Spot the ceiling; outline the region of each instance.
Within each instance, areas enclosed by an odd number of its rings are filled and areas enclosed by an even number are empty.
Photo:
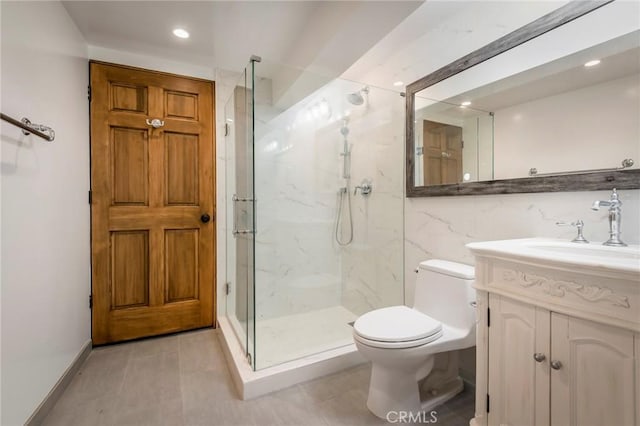
[[[266,61],[338,76],[416,9],[423,1],[397,1],[63,1],[63,5],[80,30],[89,45],[155,57],[207,67],[238,71],[244,68],[252,54],[259,55]],[[190,31],[191,37],[185,40],[173,36],[172,31],[176,26]]]
[[[405,85],[565,4],[568,0],[519,0],[483,1],[464,0],[310,1],[83,1],[69,0],[62,3],[90,46],[102,48],[213,69],[241,71],[253,54],[263,57],[259,76],[273,80],[273,90],[282,105],[289,105],[332,79],[339,77],[397,91],[403,90]],[[188,40],[178,39],[170,32],[177,27],[186,28],[192,34]],[[395,81],[403,81],[403,86],[393,86]]]
[[[401,81],[406,85],[423,77],[443,66],[505,35],[566,4],[568,0],[479,0],[428,0],[356,62],[343,74],[344,78],[365,82],[373,86],[393,89],[392,82]]]

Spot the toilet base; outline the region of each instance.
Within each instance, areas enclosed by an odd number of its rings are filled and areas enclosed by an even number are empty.
[[[430,412],[436,407],[446,402],[464,390],[464,385],[463,380],[459,377],[456,378],[443,385],[438,389],[437,393],[420,391],[421,408],[423,412]]]
[[[415,416],[426,416],[430,418],[437,415],[437,411],[433,409],[449,400],[464,390],[463,380],[458,376],[458,351],[451,351],[428,356],[421,365],[412,368],[404,363],[398,363],[408,368],[394,367],[373,363],[367,406],[372,413],[378,417],[389,420],[389,416],[400,415],[397,413],[411,413]]]
[[[416,371],[419,367],[405,369],[401,368],[391,368],[373,363],[372,368],[367,405],[370,411],[379,418],[387,419],[389,413],[406,412],[416,412],[421,409],[420,392],[419,384],[416,378]],[[420,368],[430,372],[434,362],[434,358],[431,355],[422,361],[425,365]]]

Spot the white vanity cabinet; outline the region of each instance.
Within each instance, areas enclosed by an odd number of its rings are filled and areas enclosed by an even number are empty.
[[[472,243],[468,246],[476,257],[477,329],[476,414],[470,425],[481,426],[524,425],[581,426],[640,426],[640,263],[637,253],[629,250],[616,252],[594,246],[592,250],[611,255],[612,262],[596,260],[579,255],[538,252],[530,248],[541,244],[537,240],[514,240],[514,244],[503,242]],[[586,245],[581,250],[585,251],[592,248]],[[621,260],[625,256],[631,260]]]
[[[488,390],[490,410],[487,414],[487,424],[492,425],[552,425],[557,426],[580,425],[637,425],[635,407],[638,395],[634,388],[638,366],[634,364],[634,332],[569,316],[493,294],[489,297],[490,319],[488,350]]]

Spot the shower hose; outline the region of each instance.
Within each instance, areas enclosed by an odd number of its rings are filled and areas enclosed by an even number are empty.
[[[348,185],[347,187],[341,188],[338,193],[339,197],[338,204],[338,211],[336,220],[335,233],[335,238],[337,243],[341,246],[345,246],[349,244],[353,241],[353,221],[351,203],[351,196]],[[342,212],[344,201],[346,195],[348,205],[349,219],[349,237],[347,241],[341,241],[340,227],[342,220]]]

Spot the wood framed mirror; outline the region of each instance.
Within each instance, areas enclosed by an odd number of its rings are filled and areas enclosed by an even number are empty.
[[[550,60],[534,61],[525,49],[543,50],[544,43],[555,43],[552,37],[565,37],[588,20],[598,20],[598,13],[611,6],[622,7],[624,2],[600,1],[573,1],[408,85],[406,95],[406,181],[407,197],[599,190],[640,188],[640,28],[620,28],[600,40],[578,40],[583,44]],[[512,106],[514,102],[526,106],[524,118],[546,116],[546,121],[522,125],[525,121]],[[584,59],[595,53],[606,56],[601,67],[588,71]],[[545,151],[538,145],[524,146],[526,138],[535,143],[543,142],[550,151]],[[518,57],[531,63],[513,67]],[[469,105],[469,95],[473,95],[482,100]],[[505,122],[521,120],[509,130]],[[587,143],[597,144],[593,151],[587,149]],[[576,118],[577,122],[568,122],[569,114]],[[576,133],[564,132],[568,129],[580,130]]]

